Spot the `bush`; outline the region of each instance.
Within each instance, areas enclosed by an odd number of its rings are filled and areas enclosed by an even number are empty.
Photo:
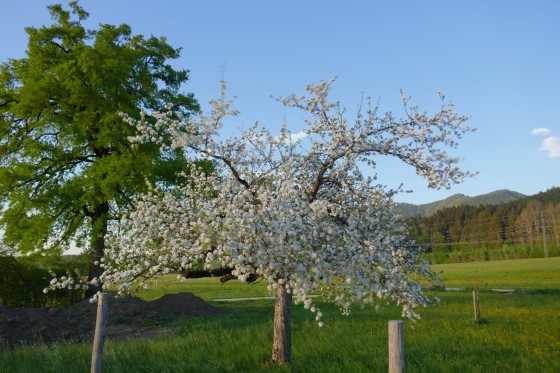
[[[58,277],[65,274],[69,270],[80,269],[80,261],[74,257],[71,261],[62,257],[53,259],[35,258],[26,257],[16,258],[9,256],[0,256],[0,299],[3,304],[12,307],[64,307],[84,299],[84,291],[80,289],[64,290],[44,293],[44,289],[48,286],[52,276],[48,269],[53,271]]]

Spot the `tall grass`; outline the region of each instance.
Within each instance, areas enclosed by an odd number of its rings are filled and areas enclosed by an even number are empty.
[[[108,372],[387,372],[387,320],[402,318],[395,306],[384,307],[378,313],[370,308],[356,309],[350,317],[342,317],[333,305],[320,304],[324,314],[325,327],[318,328],[311,313],[296,305],[293,314],[293,365],[289,368],[264,365],[270,354],[272,335],[273,301],[269,300],[235,302],[215,302],[215,306],[232,309],[232,313],[191,318],[175,323],[175,334],[156,339],[106,343],[103,367]],[[550,281],[558,281],[558,265],[548,268],[540,262],[527,263],[501,262],[478,272],[484,273],[491,286],[504,280],[497,268],[516,273],[526,271],[537,274],[531,267],[542,268],[542,276],[533,275],[529,281],[516,282],[530,291],[525,293],[503,294],[484,292],[480,294],[482,322],[476,323],[473,318],[470,292],[446,293],[431,293],[443,299],[440,305],[420,310],[423,318],[415,323],[405,320],[405,357],[407,372],[560,372],[560,328],[560,291]],[[89,369],[91,344],[70,344],[52,346],[20,347],[10,351],[0,351],[0,372],[83,372]],[[469,275],[473,268],[444,267],[444,274],[457,284],[468,284],[476,274]],[[222,298],[223,287],[214,294],[204,280],[197,284],[207,292],[204,298]],[[250,289],[266,289],[260,284]],[[452,278],[454,272],[459,277],[458,281]]]

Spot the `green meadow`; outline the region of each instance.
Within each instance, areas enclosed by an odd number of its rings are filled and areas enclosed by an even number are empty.
[[[476,262],[455,264],[435,265],[433,267],[434,271],[441,272],[446,287],[467,288],[471,288],[479,282],[481,289],[510,289],[530,291],[551,290],[560,290],[560,257],[513,260],[496,261],[490,262]]]
[[[230,309],[231,313],[191,318],[171,324],[176,333],[155,339],[120,342],[106,341],[103,367],[105,372],[387,372],[387,321],[402,318],[396,306],[384,306],[378,312],[369,307],[355,309],[349,317],[341,316],[336,307],[317,301],[324,314],[325,327],[317,327],[312,314],[297,305],[293,311],[293,363],[291,367],[277,367],[264,365],[270,354],[272,335],[273,301],[265,299],[232,302],[212,301],[221,298],[268,296],[265,283],[247,285],[235,281],[221,285],[217,279],[199,279],[180,282],[170,276],[159,280],[153,289],[139,294],[146,299],[154,299],[165,293],[191,291],[218,307]],[[419,310],[423,318],[417,322],[405,321],[405,359],[407,372],[560,372],[560,258],[440,265],[434,267],[441,272],[446,286],[466,289],[452,292],[430,291],[430,295],[439,297],[442,303]],[[89,370],[91,345],[67,343],[53,346],[18,347],[12,350],[0,350],[0,372],[83,372]],[[481,320],[476,323],[473,318],[472,295],[468,288],[480,286]],[[496,293],[489,289],[515,289],[520,291],[508,294]]]

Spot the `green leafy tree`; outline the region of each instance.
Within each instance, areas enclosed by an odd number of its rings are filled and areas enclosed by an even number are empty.
[[[186,161],[177,153],[169,152],[149,142],[133,147],[127,138],[136,134],[136,129],[123,121],[121,112],[133,118],[140,118],[139,108],[149,112],[162,109],[165,104],[172,103],[175,114],[187,116],[200,110],[192,94],[180,94],[181,85],[188,80],[188,71],[173,69],[166,61],[180,57],[180,49],[175,49],[162,38],[133,35],[129,26],[101,24],[98,29],[88,30],[81,24],[90,15],[76,2],[71,2],[68,9],[60,5],[47,6],[54,22],[49,26],[25,28],[29,38],[26,58],[11,59],[0,65],[0,196],[3,206],[0,219],[4,244],[14,252],[27,253],[39,250],[59,251],[73,240],[89,249],[89,278],[99,277],[102,270],[98,264],[103,255],[108,222],[129,206],[130,197],[146,188],[146,180],[156,183],[173,185],[178,171],[185,167]]]

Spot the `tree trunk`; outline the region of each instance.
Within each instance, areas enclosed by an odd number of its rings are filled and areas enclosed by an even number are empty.
[[[108,203],[102,203],[96,207],[91,215],[92,234],[91,241],[91,249],[89,255],[88,282],[95,278],[99,278],[103,272],[103,270],[100,265],[104,254],[105,240],[105,236],[107,232],[109,205]],[[90,285],[86,293],[86,297],[91,297],[98,292],[102,290],[102,285],[99,281],[98,285]]]
[[[274,323],[274,329],[272,353],[272,362],[281,365],[291,363],[291,318],[292,296],[291,291],[289,294],[286,285],[279,285],[276,292],[275,300]]]

